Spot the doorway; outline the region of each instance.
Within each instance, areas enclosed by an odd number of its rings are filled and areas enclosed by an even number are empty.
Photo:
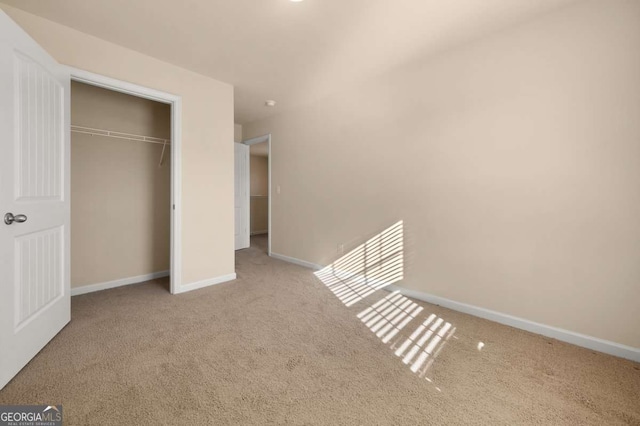
[[[263,251],[270,256],[271,253],[271,243],[272,239],[271,224],[271,166],[272,162],[271,147],[271,134],[245,140],[242,143],[249,146],[250,160],[250,225],[251,247],[255,249]]]
[[[181,271],[181,228],[180,224],[181,202],[181,97],[80,70],[69,68],[72,82],[71,101],[73,106],[75,93],[80,96],[101,93],[111,100],[112,105],[106,105],[92,121],[86,111],[73,113],[71,119],[72,150],[72,164],[79,165],[77,176],[72,173],[72,192],[76,192],[77,207],[72,202],[72,251],[88,256],[89,261],[101,265],[102,271],[87,271],[86,264],[72,269],[72,294],[79,294],[141,282],[168,276],[168,289],[173,294],[180,293]],[[97,226],[112,229],[108,233],[102,228],[103,242],[114,247],[124,244],[122,250],[112,250],[112,255],[103,259],[96,259],[105,248],[93,248],[93,255],[81,249],[92,243],[88,237],[74,238],[74,228],[89,228],[91,221]],[[105,174],[111,174],[116,182],[109,182],[109,176],[96,176],[97,170],[84,170],[90,177],[93,172],[92,182],[77,182],[76,178],[82,178],[82,170],[88,168],[91,161],[95,161]],[[126,98],[131,102],[128,115],[136,115],[143,120],[133,125],[129,117],[123,120],[123,111],[112,107]],[[83,209],[94,210],[87,223],[83,223]],[[112,213],[106,216],[104,211],[100,212],[100,204]],[[136,241],[131,243],[123,242],[135,237]],[[94,155],[106,155],[104,159],[98,159]],[[105,183],[100,192],[97,183]],[[92,193],[89,183],[96,184]],[[95,272],[106,274],[100,279]],[[101,216],[104,223],[96,222]],[[140,240],[146,234],[147,240]]]
[[[171,175],[170,141],[171,109],[170,105],[72,80],[70,89],[71,105],[70,161],[71,173],[71,293],[76,295],[123,285],[155,280],[168,290],[170,270],[170,213]]]

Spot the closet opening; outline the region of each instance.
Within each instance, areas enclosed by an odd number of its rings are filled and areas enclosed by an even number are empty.
[[[176,122],[179,126],[179,98],[169,99],[148,95],[151,90],[77,70],[72,72],[70,124],[71,208],[71,295],[77,295],[132,284],[145,282],[172,293],[179,293],[179,261],[177,214],[180,208],[178,187],[179,173],[176,169],[176,157],[179,152]]]

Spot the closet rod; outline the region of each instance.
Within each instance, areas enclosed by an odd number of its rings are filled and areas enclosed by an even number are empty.
[[[171,140],[148,136],[132,134],[122,132],[118,132],[101,129],[98,129],[80,126],[71,125],[71,132],[86,134],[93,136],[101,136],[110,137],[129,140],[143,142],[165,145],[170,144]]]

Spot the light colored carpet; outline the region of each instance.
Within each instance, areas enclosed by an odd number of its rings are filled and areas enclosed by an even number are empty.
[[[72,321],[0,394],[0,403],[63,404],[66,424],[522,424],[640,424],[640,365],[420,302],[425,309],[391,341],[385,343],[358,318],[358,314],[388,294],[382,290],[348,308],[309,270],[266,257],[265,237],[255,239],[253,248],[237,252],[238,280],[174,297],[167,293],[165,279],[72,298]],[[407,338],[411,330],[432,314],[453,325],[455,332],[426,371],[413,372],[391,348]]]

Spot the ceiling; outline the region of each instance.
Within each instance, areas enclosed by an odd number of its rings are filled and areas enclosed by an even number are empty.
[[[98,37],[231,84],[235,86],[235,121],[245,124],[312,101],[419,57],[425,56],[546,12],[576,0],[307,0],[296,3],[285,0],[96,0],[0,0],[4,3]],[[268,108],[263,105],[266,99],[277,100],[276,108]]]

